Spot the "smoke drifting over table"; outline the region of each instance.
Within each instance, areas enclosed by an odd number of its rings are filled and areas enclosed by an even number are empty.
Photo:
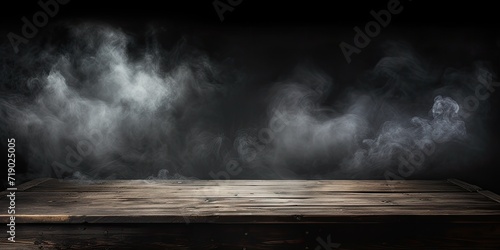
[[[410,41],[386,41],[371,69],[346,72],[334,67],[325,68],[306,58],[297,61],[276,78],[258,77],[270,72],[257,72],[242,65],[238,56],[222,58],[212,51],[206,50],[190,37],[176,37],[177,42],[165,45],[158,36],[156,27],[139,35],[116,26],[99,24],[80,24],[58,27],[65,39],[47,38],[30,41],[30,45],[14,57],[6,44],[1,49],[4,65],[1,72],[4,83],[0,103],[2,134],[16,137],[27,159],[26,178],[47,177],[94,179],[178,178],[335,178],[407,178],[413,175],[426,176],[445,171],[453,173],[455,167],[472,163],[477,155],[488,144],[481,139],[487,137],[483,120],[490,113],[488,98],[475,98],[477,86],[483,86],[479,95],[495,94],[495,73],[487,60],[464,61],[462,67],[452,67],[418,54]],[[353,74],[355,82],[342,82],[342,74]],[[224,176],[216,173],[227,169],[235,170]]]

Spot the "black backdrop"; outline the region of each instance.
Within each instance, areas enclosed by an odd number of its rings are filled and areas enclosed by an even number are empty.
[[[336,75],[337,82],[347,87],[359,77],[360,72],[371,69],[380,58],[380,43],[390,39],[403,39],[411,42],[420,55],[446,65],[460,67],[463,61],[488,60],[498,67],[500,36],[498,9],[491,1],[400,1],[404,9],[401,14],[392,16],[391,24],[382,30],[380,35],[373,39],[372,43],[358,55],[353,55],[353,63],[347,64],[338,46],[341,41],[352,41],[354,26],[361,26],[372,20],[369,11],[385,9],[388,1],[266,1],[244,0],[230,12],[224,13],[224,21],[220,20],[212,1],[115,1],[73,0],[63,7],[49,24],[67,21],[97,21],[119,26],[133,34],[141,34],[147,24],[158,24],[170,27],[173,32],[189,37],[197,37],[192,41],[214,58],[234,57],[252,72],[260,72],[261,81],[255,82],[266,84],[284,73],[297,62],[305,58],[315,62],[322,70],[334,69],[345,74]],[[485,119],[488,136],[485,140],[488,145],[474,167],[456,171],[450,176],[443,174],[422,177],[437,179],[451,177],[460,178],[486,188],[499,192],[500,158],[497,153],[500,146],[499,120],[500,96],[494,96],[487,101],[492,106]],[[9,1],[1,4],[1,36],[4,43],[8,43],[6,36],[8,32],[21,31],[21,16],[31,17],[39,8],[35,1]],[[175,43],[179,36],[174,35],[160,38],[166,43]],[[26,164],[21,156],[18,160],[18,171],[22,172]],[[58,34],[46,34],[52,30],[48,27],[40,30],[43,35],[57,37]],[[12,91],[8,85],[3,81],[2,91]],[[6,143],[1,143],[2,152],[6,152]],[[456,51],[474,51],[468,54],[460,54]],[[418,178],[422,176],[416,175],[411,178]],[[333,94],[329,99],[336,99]]]

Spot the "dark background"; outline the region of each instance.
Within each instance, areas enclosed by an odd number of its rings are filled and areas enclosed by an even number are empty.
[[[401,1],[403,12],[392,16],[392,22],[358,55],[353,55],[353,63],[347,64],[337,45],[342,41],[352,42],[354,26],[362,26],[372,19],[369,10],[387,9],[387,1],[257,1],[245,0],[231,12],[225,12],[223,23],[219,18],[211,1],[92,1],[74,0],[63,6],[47,27],[41,29],[42,36],[57,36],[50,27],[54,23],[68,21],[75,22],[86,21],[102,22],[122,27],[129,34],[141,34],[151,25],[158,25],[168,30],[170,35],[162,35],[161,40],[165,43],[175,43],[179,36],[185,36],[192,43],[217,59],[236,57],[238,65],[246,68],[251,72],[258,72],[262,83],[270,82],[285,72],[293,65],[305,58],[314,62],[324,70],[333,69],[344,74],[335,75],[338,83],[348,86],[359,77],[358,73],[371,69],[381,57],[380,47],[383,41],[391,39],[400,39],[411,42],[419,54],[445,65],[460,67],[462,61],[488,60],[498,67],[500,39],[498,9],[492,1]],[[500,158],[498,152],[500,141],[498,108],[500,108],[500,93],[494,93],[488,101],[491,107],[486,124],[489,134],[487,141],[488,148],[471,169],[455,171],[454,176],[437,175],[431,178],[437,179],[455,177],[500,193],[499,170]],[[36,1],[10,1],[2,4],[0,14],[2,39],[7,42],[6,35],[9,31],[20,33],[22,16],[30,17],[40,9]],[[24,168],[22,159],[18,159],[18,171]],[[467,55],[456,54],[456,51],[470,51]],[[1,143],[1,151],[6,152],[6,143]],[[420,178],[417,174],[411,178]]]
[[[177,21],[198,24],[203,23],[217,26],[238,25],[262,25],[275,24],[287,26],[340,24],[357,25],[370,20],[367,14],[371,10],[385,9],[389,1],[380,0],[376,1],[341,1],[337,2],[325,1],[310,1],[306,2],[284,1],[250,1],[244,0],[233,13],[228,12],[223,25],[219,20],[211,1],[176,1],[162,2],[149,0],[137,1],[105,1],[89,0],[85,1],[71,0],[57,16],[58,19],[91,18],[112,21],[129,21],[140,25],[141,21],[156,19],[160,20]],[[397,24],[403,25],[430,26],[442,25],[451,26],[476,25],[494,27],[497,22],[495,5],[490,1],[483,0],[471,1],[415,1],[403,0],[400,5],[407,7],[402,15],[397,18]],[[4,4],[1,13],[2,23],[7,26],[12,26],[14,22],[11,18],[18,18],[31,15],[39,9],[36,1],[15,1]]]

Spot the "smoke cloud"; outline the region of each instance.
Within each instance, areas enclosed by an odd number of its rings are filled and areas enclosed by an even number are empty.
[[[96,179],[179,178],[213,178],[209,173],[224,170],[229,163],[243,169],[230,178],[383,178],[385,173],[409,162],[416,168],[412,172],[424,173],[434,167],[436,158],[456,153],[456,147],[468,148],[466,142],[476,133],[468,127],[480,128],[476,117],[464,114],[466,96],[474,94],[474,87],[481,83],[481,79],[491,79],[493,74],[486,63],[476,63],[473,68],[453,69],[427,62],[412,51],[411,46],[400,43],[391,43],[373,69],[360,75],[358,82],[345,89],[338,88],[334,76],[342,72],[326,72],[310,64],[300,64],[288,75],[244,99],[239,99],[253,81],[244,70],[235,67],[231,60],[219,61],[210,58],[206,52],[189,45],[182,39],[172,47],[162,47],[152,33],[146,45],[138,44],[134,37],[119,29],[103,25],[87,24],[66,28],[66,41],[50,41],[33,45],[30,50],[16,57],[9,57],[6,46],[2,47],[4,58],[2,73],[4,87],[1,92],[2,134],[17,138],[25,151],[29,169],[24,178],[48,176],[63,178]],[[239,107],[243,101],[251,99],[265,107],[233,116],[233,107]]]

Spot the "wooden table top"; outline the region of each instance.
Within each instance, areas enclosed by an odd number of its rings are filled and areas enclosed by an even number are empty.
[[[45,179],[37,179],[18,186],[16,193],[16,223],[223,223],[334,223],[353,222],[370,223],[395,221],[419,222],[429,220],[435,221],[496,223],[500,222],[500,196],[470,184],[456,180],[315,180],[118,180],[86,181]],[[8,208],[8,191],[2,191],[0,198],[0,207]],[[3,213],[0,217],[2,223],[7,223],[10,215]]]

